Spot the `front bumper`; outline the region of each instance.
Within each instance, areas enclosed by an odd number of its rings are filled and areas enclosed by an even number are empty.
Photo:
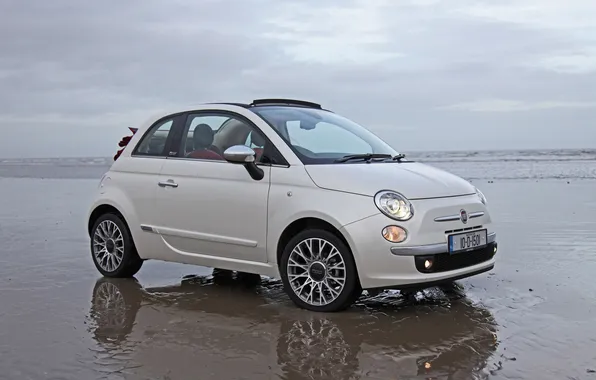
[[[421,224],[415,226],[400,224],[408,230],[409,237],[404,245],[391,243],[382,238],[380,231],[387,225],[401,225],[381,214],[373,216],[345,226],[341,230],[351,247],[357,267],[361,286],[365,289],[383,288],[388,289],[423,288],[471,276],[491,270],[494,266],[497,249],[497,237],[488,214],[475,219],[473,227],[465,227],[487,229],[487,245],[476,250],[453,254],[448,253],[447,232],[464,227],[456,224],[462,222]],[[433,263],[429,267],[424,265],[428,259]]]
[[[395,255],[404,256],[425,256],[442,254],[448,252],[448,245],[445,241],[445,243],[423,245],[407,247],[394,246],[390,248],[391,253]],[[493,242],[496,246],[496,232],[491,232],[487,234],[487,242],[489,245]]]

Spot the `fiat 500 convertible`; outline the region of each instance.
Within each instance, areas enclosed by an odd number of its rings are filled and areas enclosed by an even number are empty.
[[[297,306],[314,311],[330,312],[346,309],[366,290],[423,288],[483,273],[494,268],[497,243],[485,196],[469,182],[444,170],[409,160],[366,128],[315,103],[288,99],[259,99],[248,104],[216,103],[177,109],[152,117],[123,138],[111,168],[101,178],[88,215],[88,228],[92,258],[98,271],[106,277],[131,277],[137,273],[146,259],[184,263],[280,278],[289,297]]]

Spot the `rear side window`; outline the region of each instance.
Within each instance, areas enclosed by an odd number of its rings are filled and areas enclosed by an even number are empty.
[[[173,118],[168,118],[158,122],[150,128],[140,141],[133,152],[133,155],[142,156],[166,156],[166,144],[173,128]]]

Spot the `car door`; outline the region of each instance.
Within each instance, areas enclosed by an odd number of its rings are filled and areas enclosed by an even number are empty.
[[[154,223],[156,215],[153,205],[155,194],[157,190],[157,182],[160,171],[172,143],[176,126],[180,121],[174,114],[155,121],[145,132],[133,148],[130,155],[122,155],[112,164],[110,182],[117,184],[118,190],[124,194],[132,209],[124,211],[133,213],[136,217],[135,226]]]
[[[240,115],[222,111],[199,111],[186,114],[186,123],[180,132],[178,148],[165,161],[159,176],[161,187],[156,194],[156,210],[159,214],[159,224],[155,227],[174,255],[194,256],[199,264],[201,259],[223,259],[263,263],[267,261],[266,247],[268,194],[270,185],[270,165],[260,165],[264,172],[263,180],[253,180],[243,165],[230,163],[224,160],[223,151],[233,145],[254,144],[253,133],[259,133],[258,128]],[[174,257],[175,261],[189,261]]]
[[[101,193],[100,204],[104,203],[111,204],[120,209],[124,215],[135,240],[136,247],[142,258],[157,258],[165,249],[165,245],[159,237],[153,234],[147,235],[143,226],[155,223],[157,214],[154,205],[154,198],[158,189],[157,184],[162,165],[166,160],[167,155],[180,120],[176,115],[168,115],[156,120],[148,121],[147,129],[141,128],[142,132],[131,138],[123,152],[117,156],[109,171],[102,180],[100,192]]]

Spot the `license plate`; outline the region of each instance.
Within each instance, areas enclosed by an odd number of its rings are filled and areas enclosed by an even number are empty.
[[[452,253],[462,252],[476,249],[481,248],[487,244],[487,230],[483,229],[485,230],[480,230],[451,235],[450,234],[448,238],[449,252]]]

